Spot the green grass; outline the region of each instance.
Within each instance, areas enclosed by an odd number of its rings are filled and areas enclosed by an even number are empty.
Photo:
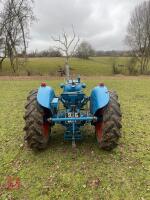
[[[63,133],[64,131],[62,127],[55,127],[52,133],[52,139],[48,149],[40,153],[34,153],[25,146],[22,147],[24,134],[23,130],[24,124],[23,118],[24,112],[24,105],[27,94],[32,88],[37,88],[41,81],[40,80],[4,81],[0,80],[0,171],[0,199],[5,200],[10,199],[29,200],[70,199],[88,199],[117,200],[146,200],[150,199],[150,177],[149,175],[150,157],[149,153],[150,149],[150,102],[150,80],[142,78],[133,79],[129,78],[122,79],[118,78],[109,78],[102,80],[109,88],[118,91],[123,117],[122,122],[123,126],[122,131],[122,138],[118,147],[113,152],[106,152],[99,150],[94,136],[94,132],[92,128],[88,126],[83,131],[85,137],[83,141],[77,144],[77,153],[72,152],[71,144],[63,141]],[[7,176],[12,176],[19,177],[22,185],[19,189],[9,190],[4,187],[5,185]],[[90,78],[86,81],[87,85],[86,93],[89,94],[92,87],[97,84],[100,80]],[[53,86],[57,94],[60,94],[59,81],[46,81]],[[95,179],[99,179],[99,184],[92,184]]]
[[[73,58],[70,60],[70,64],[72,69],[71,73],[74,74],[79,74],[88,76],[95,75],[112,75],[112,65],[114,61],[114,60],[119,64],[126,64],[129,59],[130,58],[123,57],[119,57],[115,58],[111,57],[93,57],[88,60]],[[43,75],[47,74],[52,75],[56,75],[59,68],[59,66],[64,66],[64,58],[30,58],[27,63],[26,66],[26,68],[29,72],[30,70],[31,75]],[[3,70],[2,74],[8,75],[8,74],[12,73],[10,67],[8,60],[6,60],[4,64]],[[21,68],[18,74],[22,74],[24,75],[26,74],[25,70]]]

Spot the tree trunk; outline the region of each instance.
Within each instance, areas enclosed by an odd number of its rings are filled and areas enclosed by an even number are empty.
[[[3,57],[0,61],[0,72],[2,72],[3,65],[3,61],[4,61],[6,57]]]
[[[12,56],[11,55],[10,60],[11,67],[14,73],[16,72],[15,66],[14,63],[14,57]]]
[[[2,72],[2,59],[0,62],[0,72]]]

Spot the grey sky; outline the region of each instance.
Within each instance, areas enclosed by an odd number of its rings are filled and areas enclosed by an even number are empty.
[[[131,12],[136,5],[145,0],[35,0],[35,14],[39,21],[32,25],[31,32],[31,39],[29,47],[30,51],[34,49],[41,50],[46,49],[54,45],[53,41],[51,39],[51,35],[56,36],[61,33],[63,27],[67,33],[71,32],[71,26],[73,23],[76,33],[80,36],[81,40],[85,40],[91,43],[94,48],[98,50],[121,50],[126,48],[123,41],[126,33],[126,29]]]

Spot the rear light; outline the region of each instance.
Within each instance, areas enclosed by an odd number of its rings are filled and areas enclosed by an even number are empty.
[[[46,83],[44,82],[42,82],[41,85],[41,87],[46,87]]]

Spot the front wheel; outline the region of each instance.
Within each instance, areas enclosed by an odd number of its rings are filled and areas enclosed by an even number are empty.
[[[100,121],[95,124],[95,127],[96,137],[100,148],[106,150],[111,150],[115,148],[118,144],[118,141],[121,136],[121,132],[120,130],[122,126],[121,123],[121,114],[120,105],[118,102],[118,97],[116,93],[117,92],[110,92],[110,99],[108,105],[104,108],[98,111],[100,112],[97,113],[97,117],[99,117]]]

